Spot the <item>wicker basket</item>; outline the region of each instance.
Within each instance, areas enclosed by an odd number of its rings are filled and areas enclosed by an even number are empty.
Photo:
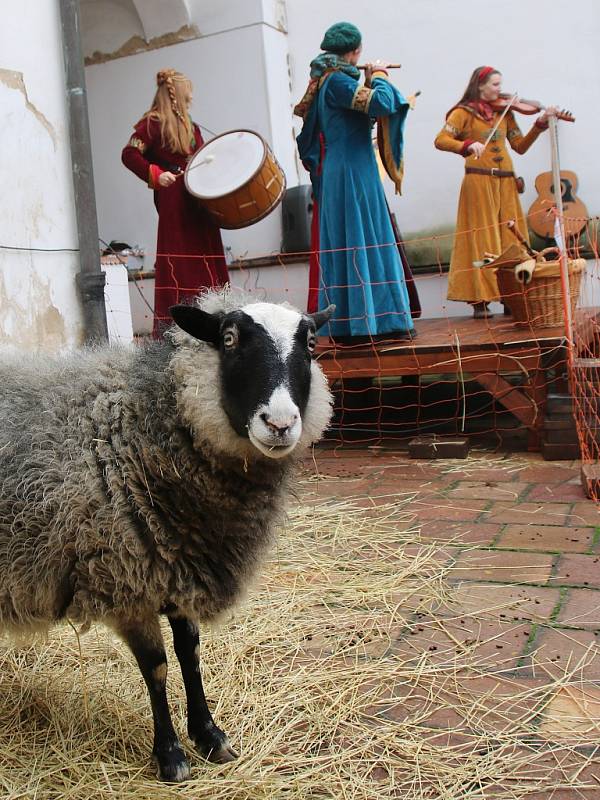
[[[544,269],[533,269],[529,283],[519,280],[515,273],[515,267],[507,265],[499,267],[496,272],[497,281],[502,300],[510,309],[514,321],[517,326],[552,327],[563,323],[563,297],[560,273],[559,252],[557,248],[547,248],[536,255],[536,266]],[[582,278],[586,264],[585,259],[568,259],[571,311],[573,315],[577,306]],[[549,272],[556,272],[551,276],[544,276]]]

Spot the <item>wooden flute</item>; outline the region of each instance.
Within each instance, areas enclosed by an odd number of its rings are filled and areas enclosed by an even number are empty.
[[[373,65],[373,69],[376,71],[377,67],[384,69],[397,69],[401,68],[401,64],[397,63],[390,63],[392,64],[387,64]],[[357,65],[357,68],[361,70],[365,70],[367,65],[363,64],[361,65]]]

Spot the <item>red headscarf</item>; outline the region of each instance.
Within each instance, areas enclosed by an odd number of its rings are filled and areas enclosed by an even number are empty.
[[[478,78],[478,83],[480,84],[484,83],[489,76],[493,73],[497,72],[497,70],[490,66],[484,66],[480,71]]]

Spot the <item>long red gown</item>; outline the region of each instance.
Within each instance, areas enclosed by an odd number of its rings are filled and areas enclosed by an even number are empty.
[[[156,181],[162,171],[184,171],[190,157],[202,146],[203,140],[198,125],[193,125],[194,141],[188,156],[173,152],[161,143],[160,123],[156,120],[145,118],[138,123],[129,142],[122,152],[122,163],[154,189],[154,203],[159,215],[155,272],[155,292],[153,334],[157,339],[171,322],[169,307],[197,295],[202,289],[221,287],[229,281],[219,228],[199,205],[198,200],[186,190],[182,174],[170,187],[161,188]]]

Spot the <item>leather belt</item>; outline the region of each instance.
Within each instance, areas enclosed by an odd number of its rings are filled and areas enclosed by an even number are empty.
[[[480,174],[489,176],[500,177],[498,178],[507,177],[516,177],[513,171],[502,170],[495,168],[488,169],[484,168],[472,167],[465,167],[465,173]]]

